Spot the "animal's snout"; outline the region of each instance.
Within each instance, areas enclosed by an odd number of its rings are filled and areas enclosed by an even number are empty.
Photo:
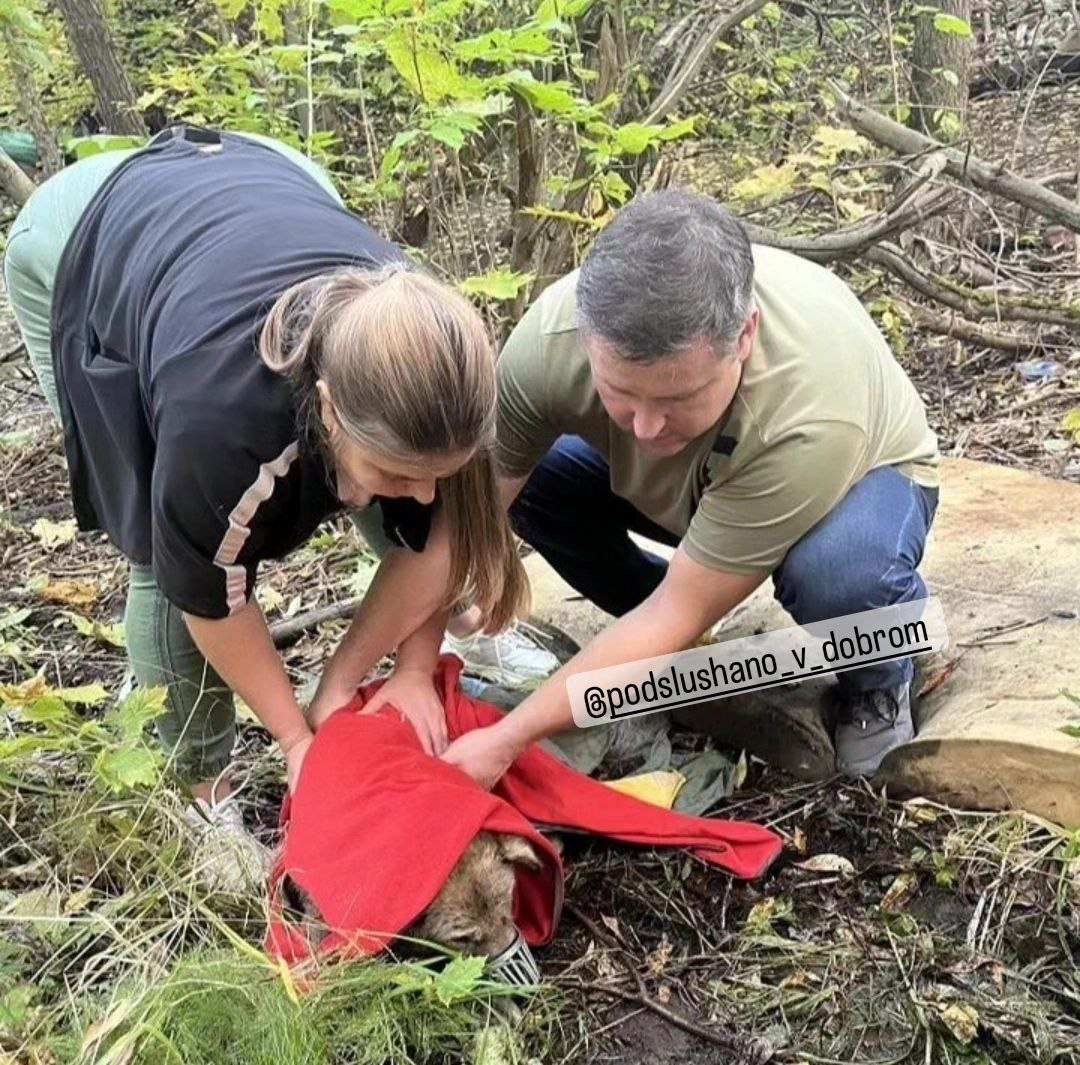
[[[541,978],[538,967],[527,943],[518,931],[514,939],[506,949],[488,960],[487,972],[494,979],[507,984],[519,986],[534,986],[540,983]]]

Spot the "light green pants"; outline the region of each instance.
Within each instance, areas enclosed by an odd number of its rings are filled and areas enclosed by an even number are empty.
[[[132,564],[130,572],[124,624],[130,666],[138,684],[143,687],[168,686],[168,713],[158,719],[158,736],[182,778],[192,782],[211,780],[228,766],[235,738],[235,708],[232,694],[195,645],[180,610],[167,601],[155,584],[151,567]],[[50,327],[53,283],[68,237],[92,198],[111,173],[133,150],[98,154],[69,166],[41,185],[21,210],[9,232],[4,268],[7,292],[39,385],[56,418],[60,418],[55,378],[52,365]],[[382,530],[378,506],[350,515],[366,541],[381,559],[392,547]],[[243,134],[267,144],[298,162],[341,202],[326,174],[297,150],[259,135]]]

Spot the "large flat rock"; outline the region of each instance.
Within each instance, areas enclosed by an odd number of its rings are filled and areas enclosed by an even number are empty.
[[[1063,824],[1080,825],[1080,741],[1061,731],[1066,724],[1080,721],[1080,707],[1062,693],[1080,694],[1080,486],[991,464],[947,458],[942,463],[942,497],[921,570],[931,592],[941,598],[949,633],[949,647],[923,660],[924,688],[937,683],[923,698],[919,736],[887,759],[880,778],[895,795],[923,795],[969,809],[1025,809]],[[681,720],[808,778],[832,775],[827,694],[834,680],[826,677],[717,701],[681,715]],[[613,619],[582,600],[534,553],[526,562],[533,584],[534,612],[583,644]],[[768,581],[726,620],[717,638],[732,639],[793,624],[786,612],[773,600]],[[658,554],[670,555],[670,549],[649,543]]]

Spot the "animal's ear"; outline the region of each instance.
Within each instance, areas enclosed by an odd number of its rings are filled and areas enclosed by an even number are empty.
[[[542,866],[542,862],[531,844],[523,837],[513,834],[499,835],[499,850],[503,857],[510,862],[519,863],[538,871]]]

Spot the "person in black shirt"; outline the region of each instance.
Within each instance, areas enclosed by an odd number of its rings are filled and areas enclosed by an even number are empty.
[[[168,685],[168,713],[159,720],[159,735],[193,790],[192,817],[240,841],[264,872],[266,857],[245,834],[226,773],[236,730],[232,693],[240,695],[281,746],[294,785],[315,724],[348,699],[381,656],[396,648],[398,691],[434,669],[429,632],[447,619],[448,605],[468,598],[496,631],[520,608],[526,585],[509,527],[498,508],[491,457],[495,408],[494,351],[480,316],[464,297],[413,267],[397,248],[344,208],[297,154],[265,139],[177,126],[121,159],[74,165],[40,188],[15,224],[6,268],[12,298],[43,388],[60,419],[76,516],[81,530],[103,530],[133,565],[125,624],[132,669],[140,686]],[[307,716],[301,711],[253,592],[259,562],[280,558],[304,543],[329,515],[376,504],[390,544],[373,582],[385,592],[361,608],[327,667]],[[429,751],[445,748],[445,723],[433,693],[401,700]],[[31,345],[44,306],[48,306],[49,358]],[[426,560],[417,575],[399,564],[403,552]],[[428,581],[451,559],[452,580]]]

